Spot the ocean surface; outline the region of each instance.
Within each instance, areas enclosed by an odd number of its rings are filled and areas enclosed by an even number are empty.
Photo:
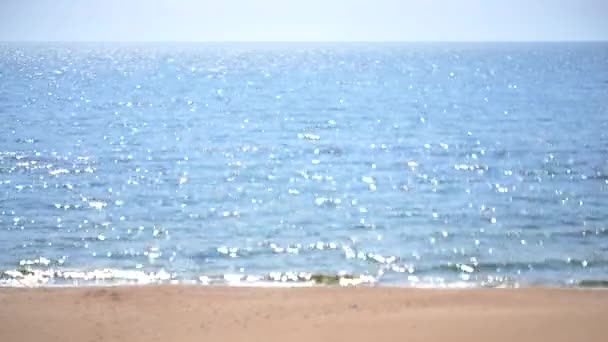
[[[308,280],[329,281],[341,275],[349,281],[404,286],[581,286],[608,283],[608,43],[397,44],[4,44],[0,48],[0,284],[11,286],[113,284],[169,282],[213,284],[306,284]]]

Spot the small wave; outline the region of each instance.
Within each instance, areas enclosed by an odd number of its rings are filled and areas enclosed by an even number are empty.
[[[43,269],[35,269],[28,266],[22,266],[17,269],[0,272],[0,286],[13,287],[75,286],[106,285],[137,285],[160,284],[189,284],[212,285],[249,286],[284,286],[288,287],[293,286],[339,285],[344,287],[375,284],[378,280],[373,276],[364,274],[354,275],[345,273],[329,274],[302,272],[271,272],[264,275],[240,274],[201,275],[195,278],[180,277],[175,273],[168,272],[163,269],[155,272],[148,272],[136,270],[110,269],[102,269],[85,271],[81,270]]]
[[[425,270],[431,273],[439,271],[448,271],[460,273],[490,273],[495,272],[510,273],[514,272],[535,270],[540,271],[562,271],[569,268],[604,267],[608,266],[608,261],[604,260],[588,260],[580,259],[567,258],[563,259],[548,259],[543,261],[517,262],[479,262],[461,263],[451,262]]]
[[[608,280],[590,279],[586,279],[588,280],[581,280],[575,283],[577,287],[590,288],[608,288]]]

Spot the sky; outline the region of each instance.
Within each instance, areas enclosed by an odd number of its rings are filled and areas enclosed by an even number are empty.
[[[194,0],[0,0],[0,41],[545,41],[608,40],[608,0],[433,0],[419,1],[397,0]]]

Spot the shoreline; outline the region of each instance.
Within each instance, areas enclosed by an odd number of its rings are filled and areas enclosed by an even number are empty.
[[[350,287],[322,286],[289,288],[181,285],[135,285],[131,286],[86,286],[78,287],[0,288],[0,340],[5,341],[201,341],[205,340],[220,341],[278,341],[288,339],[294,341],[367,341],[375,339],[385,341],[462,341],[481,340],[504,341],[604,341],[608,333],[608,292],[587,288],[565,288],[531,287],[513,289],[501,288],[426,289],[379,286]]]
[[[0,288],[6,287],[25,288],[50,287],[128,286],[197,285],[206,286],[255,287],[301,287],[334,286],[348,287],[353,286],[372,286],[406,288],[424,288],[447,289],[472,288],[523,288],[536,287],[559,288],[608,288],[608,281],[600,278],[574,279],[555,281],[546,280],[538,281],[524,279],[518,280],[513,278],[488,275],[485,279],[448,279],[441,277],[430,277],[408,276],[406,280],[382,281],[380,277],[366,274],[295,272],[272,272],[265,274],[253,274],[235,273],[200,275],[194,278],[181,277],[174,273],[170,273],[162,269],[157,272],[150,272],[119,269],[70,270],[56,269],[33,269],[27,266],[12,270],[0,271]]]
[[[209,284],[192,281],[181,282],[175,281],[172,282],[138,283],[120,282],[109,282],[89,283],[85,282],[76,284],[64,283],[51,283],[30,285],[26,284],[0,284],[0,292],[7,290],[50,290],[61,289],[70,290],[87,289],[91,290],[113,288],[139,289],[144,288],[183,287],[191,288],[212,289],[224,288],[229,289],[238,289],[243,288],[252,289],[346,289],[365,288],[370,289],[387,289],[420,291],[489,291],[496,290],[527,291],[531,290],[598,291],[608,291],[608,281],[601,281],[599,285],[595,285],[596,281],[592,285],[580,284],[565,285],[561,284],[503,284],[495,286],[470,283],[419,284],[399,283],[369,283],[341,285],[337,283],[291,282],[260,281],[256,282],[216,283]]]

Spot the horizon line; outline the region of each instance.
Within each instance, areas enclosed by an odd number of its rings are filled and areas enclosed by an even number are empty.
[[[0,40],[0,44],[13,43],[58,43],[62,44],[67,43],[99,43],[122,44],[169,44],[173,43],[178,44],[182,43],[199,44],[337,44],[357,44],[361,43],[368,44],[392,44],[415,43],[438,43],[442,44],[451,43],[608,43],[608,39],[585,39],[563,40],[295,40],[291,41],[287,40],[31,40]]]

